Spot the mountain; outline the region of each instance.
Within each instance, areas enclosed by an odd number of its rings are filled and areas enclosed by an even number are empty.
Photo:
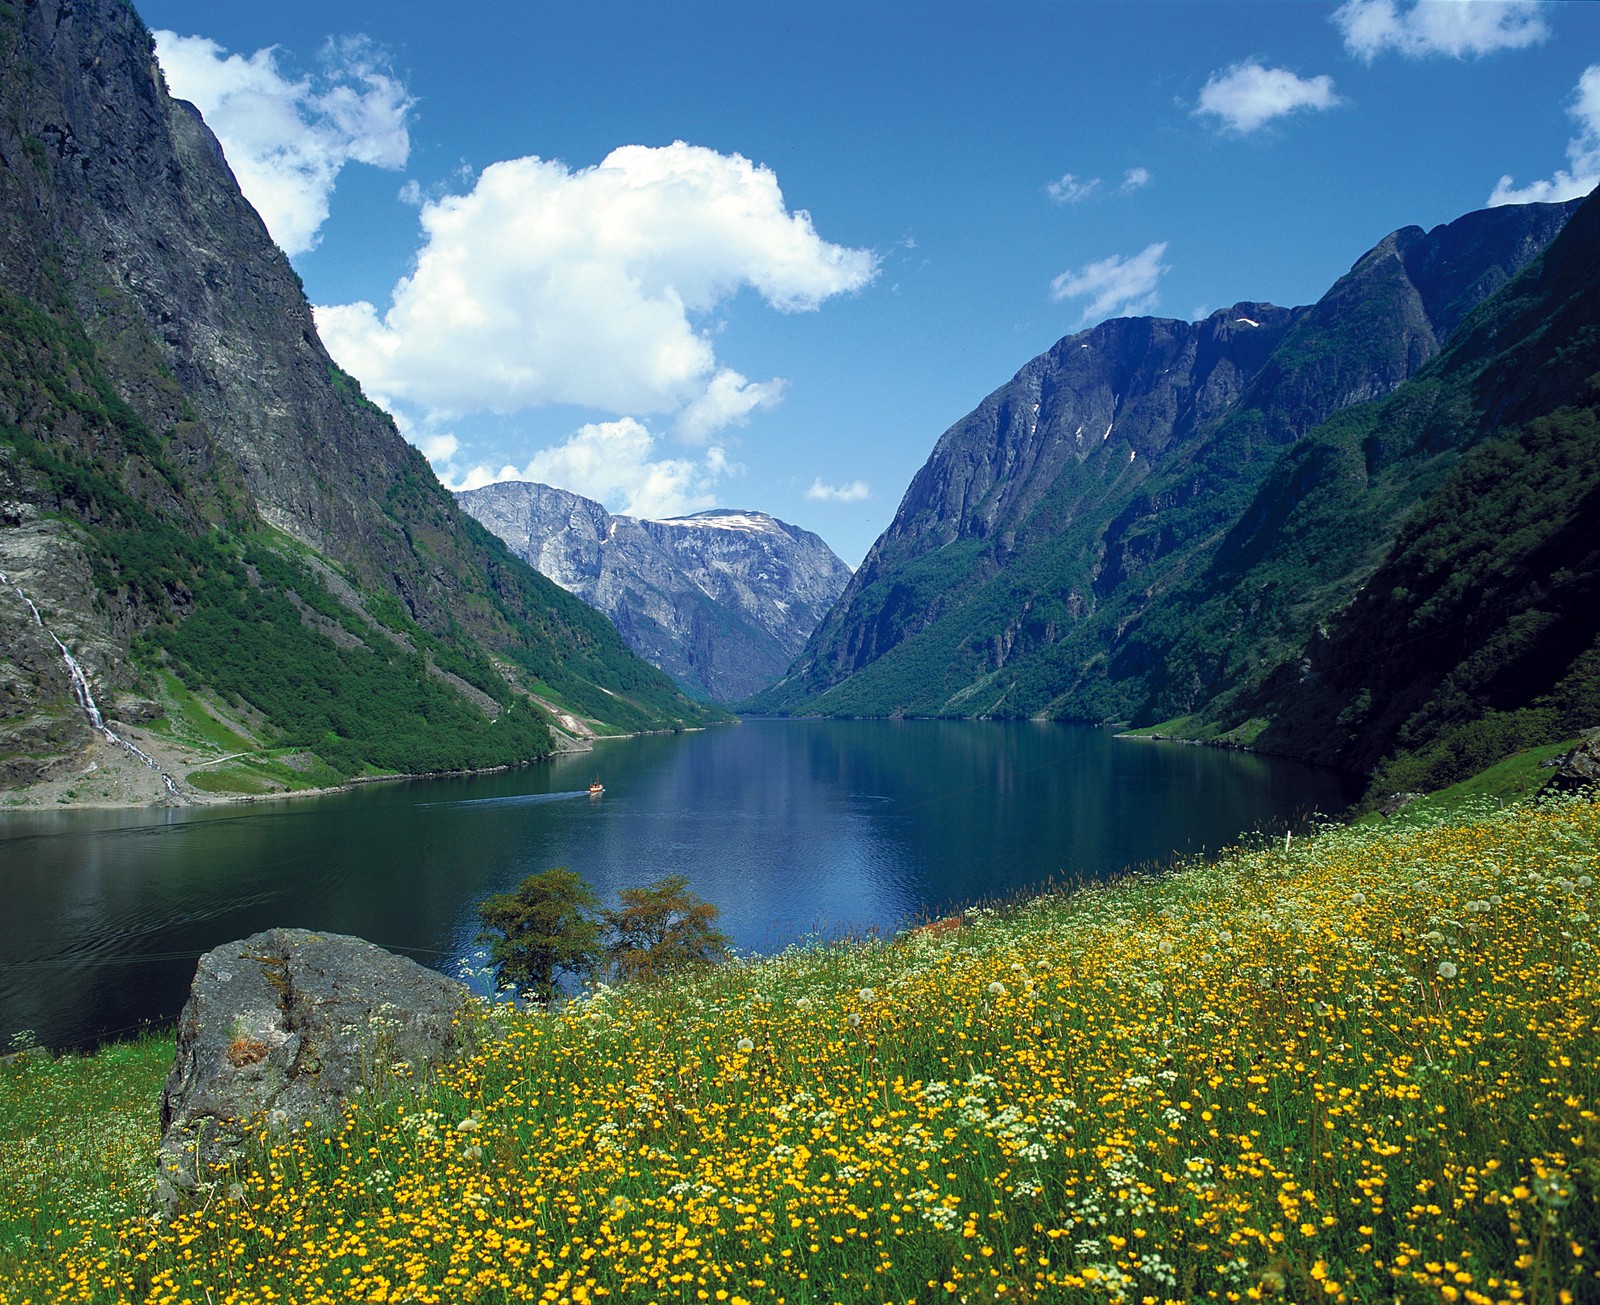
[[[1297,663],[1307,639],[1373,575],[1410,512],[1446,482],[1463,452],[1510,416],[1509,400],[1481,400],[1467,383],[1440,386],[1442,374],[1493,375],[1508,394],[1559,392],[1530,357],[1498,357],[1486,340],[1499,305],[1526,300],[1526,283],[1578,204],[1493,208],[1426,232],[1408,227],[1379,242],[1314,306],[1291,309],[1241,303],[1197,323],[1119,318],[1061,341],[944,434],[841,600],[782,682],[758,702],[768,709],[854,715],[1005,715],[1152,723],[1194,716],[1193,732],[1255,743],[1267,717],[1244,710],[1252,692],[1283,663]],[[1428,436],[1405,441],[1393,423],[1426,408]],[[1521,329],[1537,336],[1545,319],[1524,303]]]
[[[457,507],[420,456],[323,350],[298,278],[242,196],[214,138],[192,106],[168,96],[146,27],[122,0],[28,0],[0,5],[0,493],[0,783],[28,781],[77,764],[91,738],[58,637],[87,675],[82,687],[123,719],[140,719],[170,740],[280,756],[251,781],[269,787],[376,771],[432,770],[514,763],[550,752],[563,733],[614,732],[702,723],[712,717],[629,652],[606,620],[537,574]]]
[[[1260,747],[1376,773],[1375,793],[1434,789],[1470,776],[1513,751],[1571,737],[1600,722],[1600,195],[1599,191],[1586,200],[1550,247],[1513,285],[1469,319],[1434,366],[1387,402],[1353,411],[1295,451],[1289,469],[1360,455],[1370,469],[1367,499],[1382,502],[1388,484],[1427,476],[1428,492],[1407,512],[1380,562],[1348,602],[1315,632],[1298,655],[1217,705],[1216,721],[1248,720]],[[1330,513],[1349,516],[1348,487],[1253,545],[1265,565],[1287,554]]]
[[[652,520],[610,515],[600,504],[569,492],[530,482],[505,482],[458,494],[460,505],[543,574],[610,617],[630,647],[696,697],[730,704],[771,686],[800,652],[814,627],[845,589],[851,571],[817,535],[756,511],[712,510],[676,519]]]

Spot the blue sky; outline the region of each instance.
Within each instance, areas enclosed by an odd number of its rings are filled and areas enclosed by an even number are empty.
[[[172,89],[206,112],[247,192],[304,279],[326,341],[455,488],[513,475],[558,484],[638,515],[665,516],[710,505],[759,508],[818,532],[853,566],[885,526],[940,433],[1057,338],[1121,312],[1193,318],[1240,300],[1309,303],[1391,229],[1438,224],[1494,201],[1567,198],[1600,182],[1600,4],[1478,0],[1225,3],[1215,0],[725,3],[468,3],[143,0]]]

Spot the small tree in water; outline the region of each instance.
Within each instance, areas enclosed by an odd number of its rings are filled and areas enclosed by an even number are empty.
[[[479,938],[491,942],[491,956],[500,986],[516,988],[548,1007],[559,994],[559,977],[564,973],[581,978],[593,971],[603,952],[599,921],[590,915],[600,905],[592,889],[579,875],[560,867],[525,878],[512,893],[496,895],[479,904],[478,910],[485,927]]]
[[[606,952],[619,980],[655,980],[685,968],[714,964],[729,957],[729,938],[714,927],[721,911],[689,890],[686,876],[670,875],[645,888],[625,889],[619,894],[620,907],[604,916],[613,936]]]

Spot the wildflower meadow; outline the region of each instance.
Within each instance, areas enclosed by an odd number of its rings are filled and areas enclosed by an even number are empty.
[[[40,1196],[51,1154],[8,1132],[0,1144],[0,1297],[9,1302],[549,1302],[1318,1301],[1571,1302],[1600,1300],[1600,1002],[1595,918],[1600,807],[1568,800],[1377,827],[1345,827],[964,918],[883,941],[810,948],[730,963],[674,983],[601,989],[550,1014],[480,1009],[480,1049],[422,1092],[360,1099],[339,1120],[262,1141],[250,1164],[220,1178],[205,1206],[165,1223],[144,1211],[145,1173],[123,1164],[103,1172],[112,1194]],[[52,1072],[47,1062],[0,1075],[8,1112]],[[142,1127],[155,1144],[152,1086]]]

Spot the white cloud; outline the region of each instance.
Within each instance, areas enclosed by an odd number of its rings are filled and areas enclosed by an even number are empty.
[[[437,469],[448,488],[459,491],[507,480],[528,480],[559,487],[600,502],[611,511],[632,516],[658,518],[684,515],[716,505],[714,486],[720,479],[742,472],[742,467],[729,461],[722,447],[707,448],[704,458],[655,458],[657,439],[644,424],[628,416],[615,421],[585,424],[562,444],[536,453],[521,469],[507,463],[497,471],[480,463],[463,471],[452,465]]]
[[[460,447],[458,439],[450,432],[421,438],[417,446],[430,463],[439,463],[448,464],[454,458]]]
[[[1051,295],[1056,302],[1088,296],[1090,301],[1083,311],[1081,320],[1086,323],[1110,317],[1137,314],[1155,306],[1159,279],[1171,268],[1162,261],[1168,242],[1152,243],[1138,254],[1128,258],[1114,255],[1085,265],[1075,272],[1064,272],[1051,281]]]
[[[1058,179],[1046,184],[1045,191],[1056,204],[1067,205],[1080,203],[1099,192],[1103,184],[1100,178],[1082,179],[1071,173],[1067,173]],[[1142,167],[1128,169],[1122,182],[1116,187],[1116,194],[1127,195],[1148,185],[1153,179],[1149,169]]]
[[[760,383],[751,382],[735,370],[723,368],[713,377],[705,392],[689,402],[678,415],[674,425],[675,432],[689,442],[702,442],[716,432],[730,425],[746,425],[750,413],[757,408],[774,406],[781,401],[787,383],[781,379]]]
[[[359,37],[327,42],[316,74],[291,80],[279,69],[277,47],[265,48],[248,57],[228,53],[208,38],[156,31],[157,54],[172,94],[195,103],[218,140],[241,188],[281,248],[292,256],[315,249],[339,172],[350,160],[394,170],[403,167],[409,155],[408,119],[414,100],[370,41]]]
[[[805,496],[809,499],[821,501],[851,502],[867,500],[870,496],[870,490],[866,483],[860,480],[856,480],[844,485],[836,486],[825,484],[819,476],[808,489]]]
[[[1436,54],[1457,58],[1480,56],[1499,50],[1523,48],[1546,40],[1550,33],[1536,0],[1415,0],[1405,9],[1395,0],[1348,0],[1331,17],[1342,33],[1347,52],[1369,63],[1388,49],[1414,59]]]
[[[1340,104],[1342,100],[1334,93],[1332,79],[1327,74],[1305,80],[1285,69],[1267,67],[1255,62],[1234,64],[1224,71],[1212,74],[1201,91],[1194,112],[1197,116],[1210,115],[1220,120],[1225,128],[1242,135],[1255,131],[1274,119],[1302,109],[1325,110]]]
[[[1058,179],[1047,184],[1046,191],[1054,202],[1065,205],[1079,203],[1096,192],[1102,183],[1099,178],[1082,180],[1071,173],[1067,173]]]
[[[703,439],[714,429],[778,399],[782,381],[753,384],[718,363],[709,334],[696,323],[746,287],[782,313],[814,309],[830,297],[860,289],[876,276],[875,254],[820,239],[807,212],[787,210],[774,173],[746,159],[679,142],[667,147],[622,146],[594,167],[579,169],[529,156],[484,168],[470,192],[425,201],[419,213],[425,239],[412,274],[397,284],[386,314],[366,302],[317,308],[317,323],[333,355],[369,388],[441,413],[487,409],[503,412],[564,402],[619,414],[674,413],[686,438]]]
[[[1487,202],[1490,206],[1535,202],[1558,202],[1586,195],[1600,184],[1600,63],[1587,68],[1580,78],[1569,112],[1579,125],[1566,148],[1571,170],[1558,170],[1549,180],[1535,181],[1520,189],[1514,187],[1512,176],[1502,176]]]

